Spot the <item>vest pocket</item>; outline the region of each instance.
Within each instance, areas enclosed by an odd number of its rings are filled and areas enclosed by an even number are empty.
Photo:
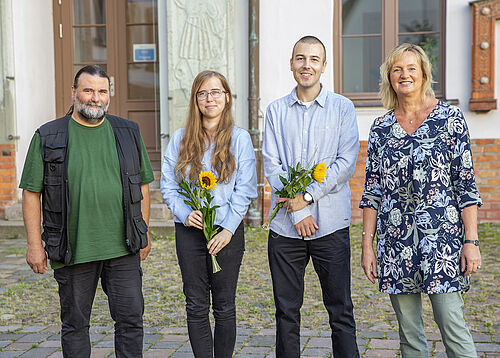
[[[62,147],[59,145],[50,143],[46,143],[45,148],[46,149],[42,152],[44,157],[43,156],[43,161],[47,162],[51,162],[60,163],[64,162],[66,148],[63,145]]]
[[[62,229],[59,229],[44,225],[44,230],[42,234],[42,239],[45,244],[45,249],[47,253],[49,259],[61,262],[65,261],[64,260],[64,253],[60,252],[65,250],[63,249],[61,241],[63,237],[62,233]]]
[[[62,177],[58,176],[44,176],[44,184],[43,199],[44,207],[46,210],[59,213],[62,212]]]
[[[138,175],[133,175],[129,176],[130,190],[131,203],[135,203],[140,202],[143,198],[141,187],[142,178],[141,178],[140,174],[136,174]]]
[[[143,219],[142,215],[133,217],[132,234],[133,237],[131,241],[132,242],[128,242],[129,248],[133,253],[137,252],[138,250],[146,247],[148,243],[147,242],[147,225]]]

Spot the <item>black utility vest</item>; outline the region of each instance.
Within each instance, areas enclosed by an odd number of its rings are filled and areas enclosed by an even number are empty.
[[[42,197],[43,229],[42,237],[49,258],[68,265],[72,256],[69,240],[69,225],[70,203],[68,177],[68,124],[72,116],[66,116],[45,124],[38,129],[41,138],[42,158],[44,165],[44,173]],[[130,251],[134,253],[147,246],[147,226],[142,217],[141,206],[142,195],[140,170],[141,166],[141,142],[139,129],[136,123],[116,116],[105,115],[113,129],[119,161],[123,190],[123,208],[125,228],[125,241]]]

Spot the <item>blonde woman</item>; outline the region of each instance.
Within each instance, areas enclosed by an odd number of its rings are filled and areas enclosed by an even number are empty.
[[[248,132],[235,126],[231,111],[232,99],[230,88],[224,76],[214,71],[204,71],[197,75],[193,82],[186,125],[174,133],[164,154],[162,166],[161,191],[165,201],[175,217],[175,233],[177,254],[183,281],[183,290],[186,297],[187,324],[190,341],[195,357],[210,358],[214,356],[218,358],[232,357],[236,335],[235,294],[239,270],[244,250],[244,231],[242,220],[245,215],[251,199],[257,197],[256,184],[256,163],[253,146]],[[221,206],[216,209],[215,225],[219,226],[219,231],[208,244],[203,234],[203,220],[201,211],[193,211],[184,201],[184,197],[179,194],[179,174],[193,182],[197,182],[199,173],[210,169],[217,177],[217,184],[213,192],[214,198],[213,205]],[[217,260],[222,270],[216,273],[212,272],[210,254],[217,254]],[[212,337],[209,319],[209,308],[212,303],[215,322],[215,329]]]
[[[435,98],[431,86],[432,80],[431,65],[424,51],[418,46],[405,43],[394,48],[380,68],[382,101],[389,112],[374,121],[369,136],[365,188],[360,205],[363,209],[362,267],[372,284],[378,278],[380,291],[388,293],[399,323],[400,344],[402,357],[428,357],[429,353],[424,331],[422,315],[421,293],[429,294],[435,320],[440,330],[448,357],[476,357],[474,343],[463,316],[463,301],[461,293],[469,289],[470,275],[478,270],[481,264],[477,228],[477,208],[482,203],[475,183],[469,136],[465,119],[460,109]],[[375,233],[377,238],[377,258],[372,246]]]

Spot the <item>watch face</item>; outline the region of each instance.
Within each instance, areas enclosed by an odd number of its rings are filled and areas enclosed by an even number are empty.
[[[306,202],[311,203],[313,200],[311,194],[310,194],[306,192],[307,193],[304,193],[303,197]]]

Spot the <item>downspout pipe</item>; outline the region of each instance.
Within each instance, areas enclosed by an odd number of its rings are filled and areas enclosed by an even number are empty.
[[[263,192],[264,188],[263,181],[263,172],[261,148],[261,142],[259,126],[259,107],[260,103],[259,90],[259,0],[249,0],[249,92],[248,102],[249,104],[249,130],[257,161],[257,180],[258,198],[253,200],[250,205],[248,212],[248,223],[254,227],[260,226],[263,221]]]

